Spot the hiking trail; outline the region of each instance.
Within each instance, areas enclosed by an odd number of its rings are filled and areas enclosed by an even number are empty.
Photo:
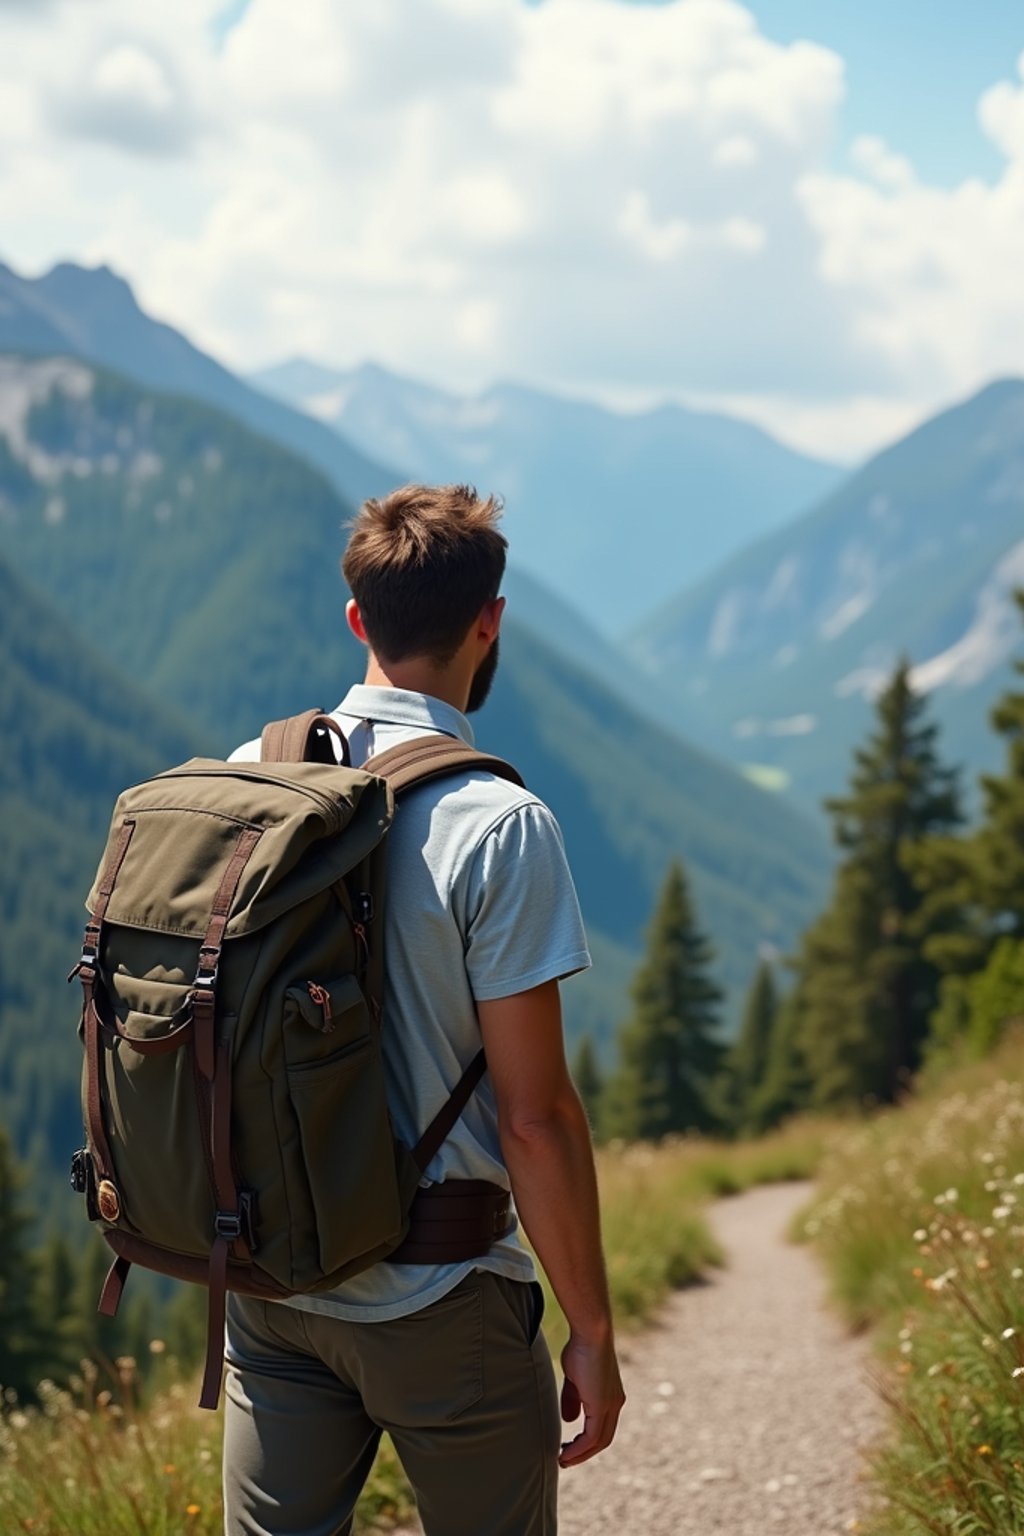
[[[637,1536],[763,1536],[767,1527],[789,1536],[836,1536],[851,1529],[868,1502],[861,1454],[882,1427],[882,1408],[865,1375],[871,1348],[864,1338],[853,1338],[827,1304],[824,1276],[810,1251],[786,1242],[786,1227],[811,1190],[807,1183],[761,1187],[715,1204],[709,1213],[728,1260],[706,1283],[673,1294],[648,1330],[619,1340],[628,1401],[613,1446],[591,1462],[560,1475],[559,1536],[603,1536],[630,1530]]]

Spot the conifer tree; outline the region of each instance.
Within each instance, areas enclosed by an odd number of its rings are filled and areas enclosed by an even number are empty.
[[[876,704],[876,725],[865,745],[857,750],[848,795],[826,802],[844,858],[838,870],[831,903],[805,937],[796,964],[800,1042],[814,1085],[814,1099],[823,1104],[866,1099],[894,1100],[919,1064],[938,989],[938,972],[925,953],[931,932],[923,892],[914,872],[914,853],[927,838],[949,831],[961,818],[956,773],[938,760],[937,727],[925,718],[925,703],[911,688],[908,663],[901,661]]]
[[[967,836],[932,837],[918,851],[914,873],[925,894],[931,929],[925,952],[943,975],[941,1004],[934,1018],[934,1031],[940,1048],[949,1047],[965,1035],[976,1052],[998,1038],[993,1012],[997,995],[1005,986],[1006,969],[1016,963],[1011,945],[1024,945],[1024,689],[1010,688],[991,712],[991,724],[1005,742],[1005,765],[1002,773],[982,775],[983,816],[978,828]],[[1024,593],[1021,589],[1014,596],[1024,620]],[[1024,679],[1024,658],[1014,662],[1015,673]]]
[[[600,1105],[603,1086],[603,1079],[590,1035],[584,1033],[579,1042],[572,1069],[572,1076],[593,1132],[598,1132],[600,1123]]]
[[[23,1175],[16,1162],[5,1132],[0,1128],[0,1387],[15,1391],[20,1398],[31,1398],[42,1374],[43,1355],[42,1340],[33,1304],[35,1269],[27,1241],[33,1218],[22,1202]]]
[[[79,1324],[75,1310],[77,1272],[71,1249],[62,1234],[55,1234],[45,1244],[38,1256],[34,1306],[40,1333],[44,1343],[43,1376],[62,1384],[75,1368],[80,1357]]]
[[[730,1121],[736,1130],[752,1129],[752,1107],[756,1096],[763,1092],[778,1012],[778,1000],[773,968],[768,960],[762,959],[759,963],[747,995],[739,1032],[726,1060],[726,1078],[724,1092]]]
[[[790,1115],[806,1107],[812,1099],[812,1086],[801,1041],[800,995],[796,988],[777,1006],[763,1082],[752,1096],[747,1130],[763,1133]]]
[[[620,1033],[620,1067],[605,1098],[609,1134],[635,1139],[657,1140],[669,1134],[711,1129],[715,1121],[710,1101],[712,1086],[723,1060],[723,1048],[717,1037],[721,992],[709,973],[714,952],[698,926],[681,864],[676,860],[670,866],[649,931],[646,955],[634,978],[632,988],[633,1014]]]

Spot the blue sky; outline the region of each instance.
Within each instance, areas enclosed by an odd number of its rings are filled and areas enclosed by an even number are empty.
[[[131,281],[143,303],[241,371],[300,353],[342,368],[368,360],[465,392],[504,378],[633,408],[669,398],[734,412],[815,453],[852,460],[995,376],[1024,373],[1024,0],[635,0],[176,0],[174,7],[108,0],[0,3],[0,203],[5,213],[0,258],[31,274],[62,258],[108,263]]]

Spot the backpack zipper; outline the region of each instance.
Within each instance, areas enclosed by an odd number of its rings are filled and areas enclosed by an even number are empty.
[[[330,995],[328,989],[315,982],[309,981],[307,985],[308,994],[314,1003],[321,1008],[324,1021],[321,1028],[323,1033],[332,1033],[335,1027],[333,1022]]]

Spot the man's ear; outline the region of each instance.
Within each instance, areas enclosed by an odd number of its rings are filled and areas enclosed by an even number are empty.
[[[481,611],[479,623],[479,637],[491,643],[499,633],[502,617],[506,603],[505,597],[501,596],[487,603]]]
[[[345,608],[347,622],[354,636],[364,645],[368,645],[369,643],[358,604],[354,599],[349,599]]]

